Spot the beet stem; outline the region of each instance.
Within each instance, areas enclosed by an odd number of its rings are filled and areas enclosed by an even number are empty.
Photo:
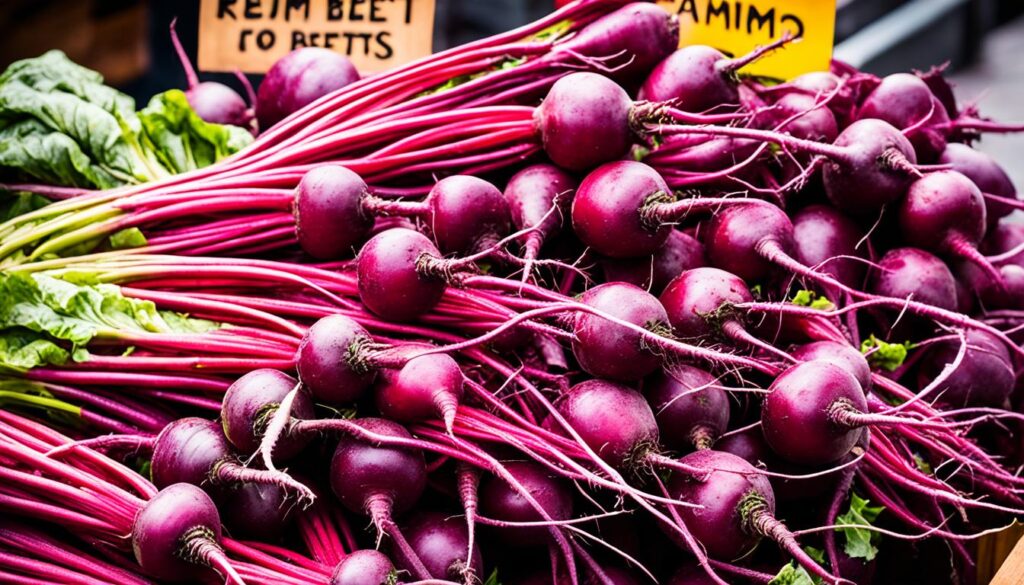
[[[789,529],[768,510],[765,503],[755,496],[747,499],[750,500],[759,499],[755,502],[751,501],[745,502],[752,507],[747,510],[747,519],[748,527],[752,532],[769,538],[776,542],[802,566],[813,574],[821,578],[826,582],[835,584],[842,583],[853,583],[832,575],[811,558],[800,546]]]
[[[228,460],[222,460],[215,464],[210,473],[210,478],[213,483],[230,485],[249,483],[276,486],[295,493],[299,496],[299,502],[309,506],[316,498],[315,493],[308,487],[282,471],[274,470],[267,470],[248,468],[234,461]]]
[[[187,79],[188,88],[191,89],[198,85],[199,81],[193,66],[184,49],[176,32],[176,26],[177,18],[175,17],[171,22],[169,27],[171,40],[175,51],[181,64]]]
[[[179,555],[187,561],[212,568],[233,585],[246,585],[244,581],[232,565],[222,549],[216,541],[214,535],[211,530],[205,527],[198,527],[182,535]]]
[[[276,471],[273,461],[273,450],[291,421],[291,411],[296,397],[301,387],[301,382],[298,382],[289,392],[274,410],[263,434],[259,449],[263,463],[267,470]]]
[[[766,45],[756,47],[754,50],[745,55],[729,60],[721,68],[724,72],[731,73],[735,73],[740,69],[762,58],[768,54],[784,46],[793,40],[792,34],[786,31],[780,38]]]
[[[401,531],[391,518],[391,511],[393,506],[391,497],[385,494],[378,493],[368,496],[366,503],[366,508],[377,531],[377,545],[379,549],[381,537],[385,534],[391,537],[395,545],[412,567],[412,572],[417,579],[424,580],[432,577],[415,551],[408,543]]]

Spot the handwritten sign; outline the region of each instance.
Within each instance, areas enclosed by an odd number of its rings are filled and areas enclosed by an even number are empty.
[[[435,0],[200,0],[198,68],[205,71],[232,71],[237,68],[246,73],[264,73],[281,57],[297,47],[327,48],[349,56],[361,73],[374,73],[431,54]]]
[[[703,44],[712,46],[730,55],[739,56],[779,38],[787,31],[796,38],[787,46],[744,68],[744,73],[783,79],[790,79],[806,72],[828,70],[833,48],[836,9],[834,0],[658,0],[658,4],[680,17],[680,46]]]

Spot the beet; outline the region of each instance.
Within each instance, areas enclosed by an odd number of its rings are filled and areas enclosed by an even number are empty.
[[[662,360],[643,343],[639,333],[609,322],[600,316],[581,312],[576,315],[573,329],[575,337],[572,343],[573,353],[583,370],[594,376],[622,381],[638,380],[656,369]],[[668,317],[664,308],[656,297],[633,285],[622,283],[607,283],[590,289],[583,294],[580,301],[584,304],[649,330],[667,329]]]
[[[644,458],[658,444],[658,426],[651,408],[641,394],[631,388],[608,381],[592,379],[575,385],[556,402],[557,409],[588,446],[613,467],[628,467],[643,462]]]
[[[573,507],[572,493],[564,481],[542,465],[530,462],[511,461],[503,463],[505,468],[525,489],[552,520],[566,520],[572,517]],[[481,513],[486,517],[505,522],[539,522],[543,520],[542,516],[521,493],[497,476],[488,476],[481,484],[479,493]],[[495,536],[504,543],[519,547],[542,546],[549,542],[548,529],[544,527],[521,527],[509,526],[494,528]]]
[[[534,114],[546,155],[557,165],[571,171],[584,171],[625,156],[631,144],[629,121],[632,102],[627,93],[613,81],[599,74],[580,72],[558,79]]]
[[[1005,408],[1015,385],[1015,372],[1009,352],[1004,343],[984,331],[968,330],[965,335],[968,345],[965,356],[959,366],[929,397],[952,408],[975,407],[986,407]],[[923,388],[938,376],[947,364],[952,363],[961,348],[959,338],[954,340],[941,342],[929,350],[919,369],[918,385]]]
[[[653,375],[644,385],[644,393],[656,417],[662,442],[667,448],[684,452],[696,449],[709,449],[721,434],[727,430],[730,414],[729,396],[719,385],[717,378],[704,370],[684,365],[675,365]]]
[[[278,60],[268,71],[258,89],[256,109],[256,114],[261,130],[266,130],[281,120],[320,98],[349,84],[359,80],[359,75],[348,57],[327,49],[312,47],[303,47],[294,50]]]

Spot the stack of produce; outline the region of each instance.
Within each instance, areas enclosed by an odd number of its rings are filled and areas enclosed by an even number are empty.
[[[56,53],[13,65],[0,79],[0,169],[9,188],[0,233],[0,506],[0,580],[23,583],[542,583],[801,584],[898,582],[907,557],[929,558],[928,582],[966,582],[972,570],[969,542],[1024,513],[1018,374],[1024,353],[1024,228],[1008,216],[1022,204],[998,163],[969,145],[983,133],[1019,131],[958,105],[940,70],[879,78],[841,64],[780,84],[745,76],[742,68],[791,42],[789,37],[734,59],[703,45],[678,49],[677,19],[653,4],[580,0],[531,25],[360,80],[342,56],[302,49],[276,65],[248,103],[230,89],[190,77],[189,91],[160,94],[144,111]],[[48,70],[75,71],[79,81],[55,82]],[[27,108],[26,91],[55,106]]]

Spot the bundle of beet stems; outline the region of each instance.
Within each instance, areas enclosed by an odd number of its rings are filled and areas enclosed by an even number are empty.
[[[1,224],[0,510],[24,521],[0,529],[1,576],[19,582],[151,582],[223,579],[232,583],[734,583],[866,583],[923,541],[946,543],[948,582],[971,571],[966,542],[1005,525],[1022,512],[1017,378],[1024,307],[1024,229],[1004,217],[1019,206],[1015,190],[996,162],[967,145],[981,133],[1017,131],[957,104],[940,71],[878,78],[842,65],[774,86],[743,77],[743,68],[792,42],[788,37],[737,58],[700,45],[677,50],[677,20],[652,4],[597,1],[573,3],[539,22],[349,84],[266,129],[247,150],[210,167],[154,183],[100,192],[22,185],[64,199]]]

